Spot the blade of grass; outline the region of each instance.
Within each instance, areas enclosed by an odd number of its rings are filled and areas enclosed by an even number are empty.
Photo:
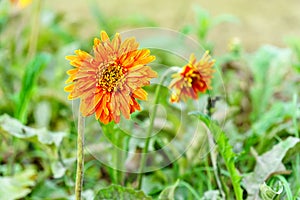
[[[293,197],[291,189],[289,184],[285,178],[286,177],[284,177],[280,175],[276,175],[276,179],[277,177],[281,182],[283,185],[287,198],[287,200],[293,200]]]
[[[192,193],[195,198],[195,199],[200,200],[201,199],[199,195],[195,189],[189,184],[186,182],[182,180],[179,182],[179,183],[180,186],[184,186],[185,187]]]
[[[211,168],[209,164],[209,160],[208,155],[205,159],[204,163],[206,170],[207,177],[206,181],[208,189],[208,190],[212,190],[213,189],[212,184],[212,179],[213,181],[211,170]]]
[[[18,98],[16,104],[15,114],[15,118],[19,119],[22,123],[26,123],[27,121],[28,106],[32,97],[34,88],[37,84],[38,77],[47,64],[50,62],[50,56],[47,54],[39,54],[27,65],[25,73],[23,77],[21,89],[19,93]]]

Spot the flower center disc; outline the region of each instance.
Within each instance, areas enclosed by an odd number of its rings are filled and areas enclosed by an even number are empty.
[[[107,66],[102,72],[102,74],[100,71],[99,78],[99,86],[105,90],[106,90],[109,92],[110,92],[117,89],[117,86],[118,84],[124,76],[123,70],[121,66],[116,63],[111,63],[107,65]]]

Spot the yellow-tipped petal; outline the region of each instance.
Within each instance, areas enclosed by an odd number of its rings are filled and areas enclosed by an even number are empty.
[[[73,88],[74,90],[74,85],[72,84],[70,85],[69,85],[65,87],[64,88],[65,91],[68,92],[72,92]]]
[[[101,35],[100,33],[101,39],[103,42],[110,41],[108,36],[106,32],[105,31],[101,31]]]
[[[69,55],[64,57],[66,58],[64,59],[71,61],[77,58],[77,56],[75,55]]]
[[[94,41],[94,46],[96,46],[100,44],[101,42],[102,41],[97,38],[95,38]]]
[[[139,89],[135,91],[134,91],[133,95],[134,97],[139,99],[142,100],[147,100],[147,95],[148,95],[146,91],[140,88],[141,89]]]

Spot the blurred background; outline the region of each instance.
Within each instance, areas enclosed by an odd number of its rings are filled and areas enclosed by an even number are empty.
[[[152,21],[154,25],[179,30],[188,24],[192,24],[196,22],[195,9],[196,6],[200,6],[211,14],[211,16],[216,16],[222,14],[231,14],[237,18],[236,23],[232,24],[228,23],[222,24],[211,31],[209,37],[216,45],[216,52],[225,52],[228,40],[233,37],[238,37],[243,42],[244,46],[247,50],[254,51],[261,43],[268,43],[281,46],[285,46],[284,39],[289,36],[296,36],[300,34],[299,22],[300,18],[299,10],[300,4],[299,0],[289,0],[288,2],[279,0],[271,1],[261,1],[255,2],[248,0],[220,0],[216,1],[194,0],[179,1],[165,0],[161,1],[157,0],[145,0],[141,1],[135,0],[129,0],[125,2],[121,2],[117,0],[112,0],[104,2],[100,1],[92,3],[94,1],[65,1],[62,3],[58,0],[45,1],[45,7],[59,13],[64,13],[65,19],[64,24],[80,23],[81,27],[79,31],[81,35],[85,37],[93,33],[99,32],[99,25],[95,19],[91,11],[93,6],[97,6],[100,10],[102,15],[109,18],[130,19],[137,18],[134,20],[142,22],[143,20]],[[126,27],[120,27],[119,30],[126,29]],[[143,23],[138,26],[144,27]]]
[[[135,28],[154,27],[168,28],[191,37],[211,53],[216,62],[215,67],[218,71],[212,81],[213,89],[208,93],[199,95],[199,100],[189,103],[184,110],[171,104],[168,99],[170,92],[166,86],[162,90],[160,101],[168,113],[165,126],[158,123],[155,128],[158,133],[150,149],[161,149],[165,142],[175,141],[174,149],[185,147],[187,140],[193,138],[194,125],[199,122],[187,112],[195,109],[195,104],[203,105],[201,110],[211,114],[222,127],[229,139],[222,143],[225,147],[232,146],[233,152],[227,160],[238,170],[241,176],[244,199],[256,199],[264,182],[271,187],[264,189],[275,194],[282,185],[281,198],[291,200],[295,197],[300,197],[300,143],[299,139],[300,51],[300,0],[251,1],[247,0],[177,0],[109,0],[105,1],[87,0],[48,0],[0,0],[0,196],[0,200],[28,199],[32,200],[59,199],[74,199],[74,184],[76,168],[76,140],[77,132],[72,109],[72,102],[67,100],[67,93],[63,90],[67,76],[66,71],[72,68],[64,56],[74,54],[75,49],[81,49],[91,53],[94,37],[99,37],[100,30],[104,30],[110,35]],[[142,189],[145,194],[157,199],[166,194],[178,199],[219,199],[234,199],[232,181],[227,168],[226,158],[220,156],[220,152],[210,150],[216,145],[221,145],[209,140],[211,136],[204,127],[200,127],[197,140],[177,161],[162,169],[146,174]],[[132,188],[136,188],[136,174],[116,172],[111,168],[101,163],[90,154],[86,152],[85,159],[84,199],[93,199],[98,191],[114,183]],[[144,142],[134,140],[129,134],[124,135],[118,126],[103,126],[103,133],[120,148],[126,146],[133,152],[140,152]],[[148,123],[151,106],[142,103],[143,111],[132,114],[132,124],[126,123],[122,124],[128,131],[144,133]],[[184,66],[185,61],[163,51],[150,50],[157,58],[152,66],[161,75],[159,64],[165,67],[177,65]],[[99,155],[113,155],[109,148],[103,148],[100,139],[96,138],[94,146]],[[146,87],[151,101],[156,85]],[[95,134],[100,130],[88,125],[87,132]],[[136,167],[139,163],[136,157],[128,162]],[[183,112],[185,122],[180,121]],[[121,163],[128,159],[125,155]]]

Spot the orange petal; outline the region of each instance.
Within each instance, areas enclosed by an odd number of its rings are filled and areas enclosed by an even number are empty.
[[[119,99],[117,99],[121,102],[120,104],[120,108],[119,108],[126,119],[129,119],[130,117],[129,101],[129,99],[130,97],[125,94],[123,94],[120,92],[118,96],[119,96]]]
[[[90,96],[86,98],[82,98],[80,102],[80,112],[81,112],[83,116],[88,116],[94,113],[95,112],[95,108],[92,102],[93,102],[93,96]]]

